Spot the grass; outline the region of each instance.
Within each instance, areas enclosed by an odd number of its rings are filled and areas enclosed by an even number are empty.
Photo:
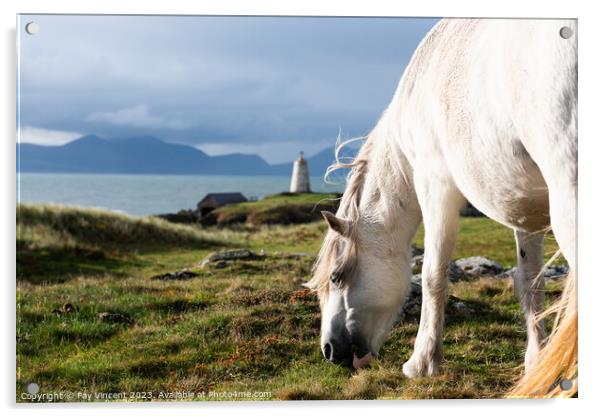
[[[27,232],[31,232],[37,241],[41,239],[41,230],[34,229],[39,226],[55,234],[47,237],[46,244],[57,239],[62,243],[69,243],[76,242],[91,246],[101,246],[105,249],[116,249],[129,248],[142,243],[147,244],[189,246],[197,247],[215,244],[215,240],[200,229],[180,226],[154,217],[136,218],[117,213],[94,209],[87,209],[83,210],[78,208],[48,205],[39,205],[19,204],[17,211],[18,224],[21,228],[17,236],[28,238]]]
[[[19,206],[17,220],[17,401],[24,401],[21,396],[29,382],[38,383],[41,393],[102,393],[131,392],[147,393],[131,400],[162,399],[161,394],[184,391],[205,392],[195,400],[221,400],[235,392],[267,393],[250,399],[500,398],[519,375],[526,335],[511,282],[489,278],[451,284],[450,294],[464,301],[475,313],[468,317],[449,309],[444,339],[445,355],[442,375],[431,379],[406,380],[401,373],[402,363],[409,357],[418,326],[418,317],[411,317],[395,326],[381,352],[381,358],[373,367],[355,372],[325,362],[319,350],[320,313],[316,297],[300,287],[310,276],[312,256],[286,257],[282,253],[317,253],[326,227],[320,222],[296,225],[238,226],[227,228],[182,226],[152,219],[139,219],[98,211],[46,206]],[[463,219],[455,256],[485,255],[508,266],[513,263],[514,245],[511,232],[486,219]],[[247,247],[268,254],[261,259],[228,263],[224,268],[200,267],[199,262],[210,252],[231,247]],[[185,268],[199,274],[187,280],[161,281],[152,276]],[[104,311],[125,319],[106,321],[98,317]],[[559,283],[549,285],[549,297],[559,295]],[[66,312],[66,304],[71,304],[74,311]],[[421,244],[421,231],[415,242]],[[68,400],[81,401],[86,399],[75,397]]]
[[[132,269],[137,270],[141,268],[150,267],[158,261],[170,259],[172,266],[183,260],[178,252],[184,248],[183,254],[194,250],[207,251],[213,248],[227,246],[227,231],[208,233],[200,228],[177,225],[155,217],[135,218],[116,213],[92,209],[82,209],[49,205],[32,205],[20,204],[17,209],[17,279],[40,283],[63,282],[78,276],[100,276],[108,274],[122,276]],[[154,260],[149,263],[146,259],[150,254]]]

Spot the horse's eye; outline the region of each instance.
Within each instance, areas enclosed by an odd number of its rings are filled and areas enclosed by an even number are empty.
[[[342,278],[343,273],[342,272],[339,268],[332,273],[330,277],[330,281],[334,284],[339,284]]]

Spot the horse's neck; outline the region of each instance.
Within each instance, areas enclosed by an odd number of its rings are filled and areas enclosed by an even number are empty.
[[[400,147],[397,135],[386,122],[386,118],[384,116],[371,134],[369,140],[373,141],[360,205],[360,210],[370,221],[378,223],[382,226],[391,249],[401,254],[406,253],[421,221],[421,214],[414,187],[412,168]]]

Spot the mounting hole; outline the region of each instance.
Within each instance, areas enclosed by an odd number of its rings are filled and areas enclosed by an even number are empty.
[[[564,380],[560,381],[560,388],[565,391],[569,391],[572,387],[573,386],[573,382],[572,381],[567,379],[562,379]]]
[[[35,383],[29,383],[26,388],[28,394],[34,395],[38,393],[39,391],[39,385]]]
[[[33,22],[30,22],[25,25],[25,30],[29,35],[33,35],[38,33],[39,31],[39,26],[37,23]]]
[[[559,33],[562,39],[569,39],[573,34],[573,30],[569,27],[566,26],[561,28]]]

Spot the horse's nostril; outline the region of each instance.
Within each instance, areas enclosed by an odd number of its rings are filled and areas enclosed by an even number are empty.
[[[323,353],[325,358],[329,360],[332,360],[331,356],[332,352],[332,347],[330,343],[326,343],[323,348]]]
[[[322,351],[325,358],[329,361],[336,364],[351,364],[353,356],[351,350],[351,344],[349,343],[342,344],[337,340],[331,339],[322,346]]]

